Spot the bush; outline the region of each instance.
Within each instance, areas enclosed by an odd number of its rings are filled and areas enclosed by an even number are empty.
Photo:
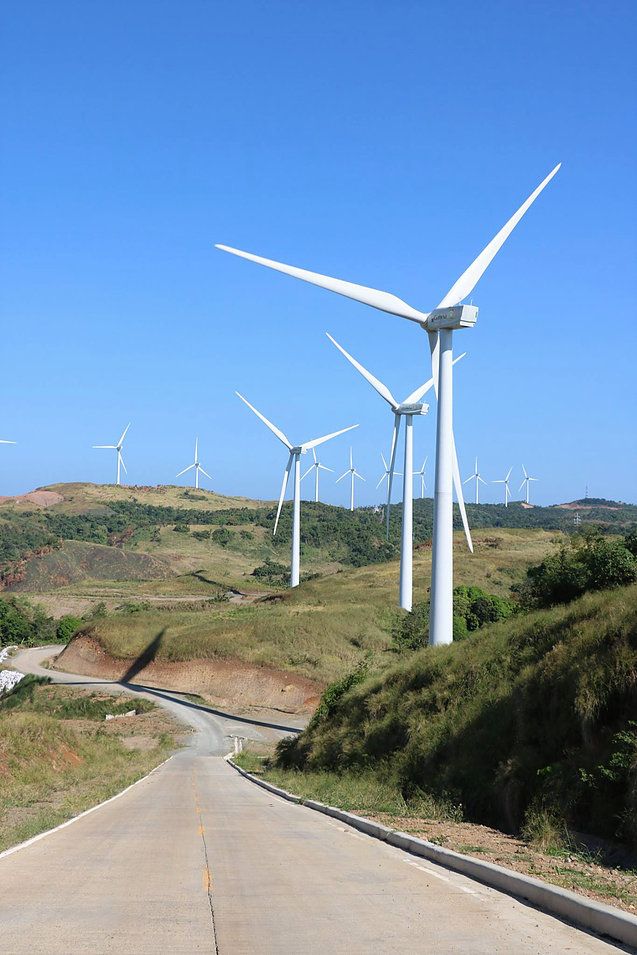
[[[71,615],[66,615],[59,619],[56,627],[55,636],[57,641],[65,643],[69,642],[75,633],[79,630],[83,623],[81,618]]]
[[[453,635],[454,641],[463,639],[486,624],[495,622],[511,616],[515,609],[514,604],[505,598],[490,594],[477,587],[460,585],[454,589],[453,608]],[[393,649],[398,651],[417,650],[427,645],[429,626],[429,605],[426,601],[415,604],[412,611],[399,617],[392,630],[392,641]]]
[[[223,547],[226,547],[230,542],[232,538],[231,532],[225,527],[222,527],[215,530],[211,533],[211,537],[214,542]]]
[[[42,643],[51,643],[55,637],[55,624],[52,618],[46,615],[41,608],[32,606],[27,600],[14,598],[1,598],[0,603],[0,646],[13,645],[11,644],[32,646]]]
[[[523,604],[528,608],[546,607],[568,602],[581,596],[586,592],[607,589],[632,583],[637,579],[637,560],[625,542],[632,544],[631,535],[623,540],[603,538],[598,531],[591,529],[586,533],[572,540],[569,546],[563,546],[558,553],[548,557],[539,565],[529,568],[526,582],[520,590]]]

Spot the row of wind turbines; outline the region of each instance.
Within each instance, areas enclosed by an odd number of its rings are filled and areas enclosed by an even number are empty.
[[[469,550],[474,551],[467,518],[453,430],[453,366],[461,358],[453,359],[453,332],[475,327],[478,315],[478,306],[463,303],[471,294],[485,271],[516,226],[561,167],[559,163],[542,181],[465,271],[433,310],[427,313],[414,308],[393,294],[283,263],[225,245],[216,245],[219,249],[370,306],[378,310],[413,322],[427,333],[431,359],[431,377],[399,403],[382,382],[365,369],[330,336],[331,341],[388,404],[394,416],[389,466],[387,470],[388,498],[390,502],[397,446],[401,422],[405,417],[402,521],[399,599],[401,607],[410,611],[412,604],[413,523],[413,419],[428,414],[429,406],[421,400],[432,387],[437,402],[434,508],[429,641],[432,645],[449,644],[453,638],[453,495],[455,491]],[[275,533],[290,474],[294,469],[291,581],[293,587],[299,583],[300,546],[300,457],[328,440],[353,429],[354,425],[302,444],[293,445],[284,434],[243,397],[238,395],[287,448],[289,455],[283,478],[275,526]],[[506,504],[508,500],[510,471],[504,481]],[[351,463],[348,472],[353,486],[356,471]],[[530,477],[525,473],[528,495]]]

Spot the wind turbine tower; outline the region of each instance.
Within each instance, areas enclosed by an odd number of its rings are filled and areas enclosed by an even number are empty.
[[[205,470],[199,461],[198,450],[198,437],[195,441],[194,458],[194,462],[179,472],[175,477],[178,477],[193,469],[195,473],[195,481],[194,485],[195,489],[199,489],[199,476],[200,472],[210,480],[212,480],[210,475]]]
[[[290,587],[298,586],[300,578],[300,484],[301,480],[300,463],[301,455],[327,441],[359,426],[357,424],[319,438],[297,445],[293,445],[282,431],[275,426],[242,395],[236,391],[237,395],[287,448],[289,455],[283,477],[273,533],[275,537],[291,470],[294,468],[293,516],[291,550],[291,566]]]
[[[356,469],[353,464],[353,454],[352,449],[350,446],[349,457],[350,464],[349,467],[335,482],[337,484],[349,474],[351,482],[350,491],[350,511],[354,512],[354,493],[355,479],[358,478],[361,480],[365,481],[365,479]]]
[[[315,448],[312,448],[313,462],[301,477],[301,482],[314,469],[315,502],[318,503],[320,499],[319,496],[319,471],[324,470],[333,473],[333,469],[327,467],[320,463],[317,457]]]
[[[476,456],[474,472],[462,483],[466,484],[475,479],[475,504],[479,504],[479,483],[488,484],[482,477],[479,472],[478,464],[478,460]]]
[[[218,248],[373,307],[379,310],[414,322],[427,332],[430,346],[434,388],[438,400],[437,409],[436,452],[430,623],[429,642],[434,645],[451,643],[453,638],[453,489],[455,483],[458,502],[463,498],[453,431],[452,339],[454,331],[475,327],[478,314],[477,306],[462,304],[470,295],[487,268],[515,227],[561,167],[559,163],[535,189],[455,283],[433,311],[427,312],[414,308],[391,293],[313,272],[223,245]]]
[[[116,484],[118,487],[121,483],[121,467],[127,475],[127,470],[123,460],[122,451],[123,442],[130,427],[130,422],[124,430],[116,445],[93,446],[94,449],[109,449],[116,450],[117,460],[117,471]]]

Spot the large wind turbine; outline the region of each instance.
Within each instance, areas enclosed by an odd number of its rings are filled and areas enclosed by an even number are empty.
[[[524,475],[524,479],[520,486],[519,491],[525,486],[525,495],[526,503],[529,504],[530,502],[530,483],[539,480],[539,479],[529,476],[523,464],[522,468]]]
[[[352,449],[350,446],[349,457],[349,468],[334,482],[337,484],[349,474],[351,483],[350,488],[350,511],[354,512],[354,497],[355,479],[358,478],[361,480],[365,481],[365,478],[358,472],[353,464],[353,454]]]
[[[478,466],[478,460],[476,456],[474,472],[462,483],[466,484],[475,479],[475,503],[479,505],[479,483],[487,484],[487,483],[480,474]]]
[[[312,448],[313,462],[303,475],[301,477],[301,482],[313,469],[315,472],[314,478],[315,494],[315,502],[319,503],[319,474],[320,470],[324,470],[330,472],[334,470],[320,463],[317,457],[315,448]]]
[[[531,194],[461,276],[432,312],[425,312],[415,309],[393,294],[302,269],[223,245],[216,246],[223,250],[277,270],[386,312],[415,322],[428,332],[435,389],[438,399],[437,414],[436,457],[430,622],[429,642],[434,645],[450,643],[453,638],[453,517],[452,487],[455,483],[459,505],[463,499],[453,432],[452,347],[453,331],[474,326],[477,320],[478,307],[461,304],[471,293],[488,266],[520,220],[560,168],[559,163]]]
[[[509,481],[512,470],[512,466],[507,473],[505,479],[501,479],[493,480],[492,483],[503,483],[504,487],[505,495],[505,502],[504,500],[505,507],[508,507],[509,496],[510,498],[512,496],[509,484]]]
[[[210,475],[204,469],[199,461],[198,452],[198,439],[196,437],[194,453],[194,462],[176,474],[176,478],[186,473],[192,469],[194,469],[195,475],[195,488],[199,489],[199,474],[200,472],[209,479],[212,480]]]
[[[387,537],[389,537],[389,529],[391,494],[395,460],[401,421],[405,417],[405,432],[401,544],[399,603],[400,607],[408,611],[412,609],[413,579],[413,417],[428,414],[429,405],[421,402],[422,397],[434,386],[433,377],[421,385],[401,402],[397,401],[389,389],[341,346],[329,333],[328,338],[343,355],[372,386],[375,390],[389,405],[394,415],[394,419],[389,466],[387,494]]]
[[[236,391],[237,395],[286,447],[290,453],[284,473],[273,532],[275,536],[291,470],[294,466],[293,524],[292,522],[291,565],[290,587],[295,587],[299,585],[300,571],[300,456],[315,447],[358,426],[354,425],[322,437],[305,442],[299,445],[292,445],[284,433],[275,426],[262,414],[240,393]]]
[[[116,484],[120,485],[121,468],[123,468],[125,473],[127,472],[122,455],[122,446],[127,433],[130,427],[130,422],[124,430],[119,440],[116,445],[111,445],[93,446],[94,449],[112,449],[117,451],[117,475]]]

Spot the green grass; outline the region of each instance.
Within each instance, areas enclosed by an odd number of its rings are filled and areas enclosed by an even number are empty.
[[[282,591],[279,600],[243,606],[221,603],[196,611],[154,609],[137,614],[108,616],[91,624],[90,632],[113,657],[130,660],[140,655],[160,631],[164,633],[157,655],[157,660],[180,661],[201,658],[235,658],[254,664],[294,671],[324,684],[335,680],[367,658],[379,667],[394,659],[389,653],[391,627],[402,611],[397,610],[398,562],[342,570],[330,576],[307,581],[293,591]],[[507,595],[513,582],[523,579],[527,567],[555,547],[555,535],[546,532],[500,529],[476,533],[474,556],[468,554],[459,535],[456,539],[456,583],[473,583],[490,592]],[[414,566],[415,595],[426,598],[430,575],[431,552],[425,548],[416,552]]]
[[[100,702],[94,693],[88,696],[68,688],[41,685],[30,681],[0,703],[0,850],[17,843],[58,824],[113,795],[143,776],[168,756],[176,745],[170,722],[162,718],[159,723],[146,724],[143,719],[155,719],[153,705],[144,701],[111,699]],[[121,734],[132,732],[131,728],[124,729],[120,720],[112,730],[103,723],[105,712],[125,712],[130,709],[142,710],[149,715],[136,717],[135,731],[148,732],[154,739],[154,745],[145,750],[131,749],[124,745]]]
[[[285,747],[280,766],[348,775],[382,765],[383,780],[397,787],[408,801],[411,793],[424,791],[462,805],[468,819],[516,832],[531,814],[547,814],[562,825],[637,846],[637,727],[634,722],[637,711],[637,585],[590,595],[568,605],[513,618],[482,630],[469,639],[445,648],[429,648],[409,655],[350,690],[332,707],[330,717],[314,720],[306,732]]]

